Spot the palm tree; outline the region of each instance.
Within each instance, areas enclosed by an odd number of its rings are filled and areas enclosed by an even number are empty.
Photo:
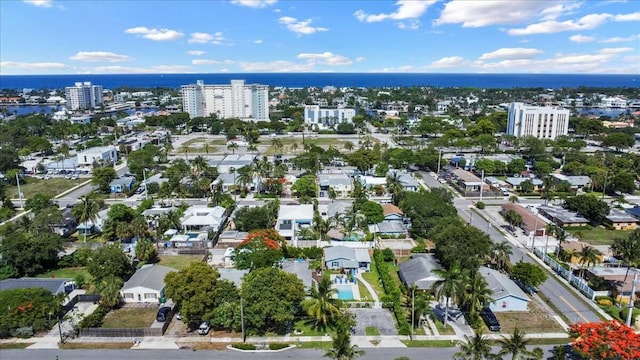
[[[158,222],[158,233],[161,234],[170,229],[179,229],[181,225],[181,221],[179,212],[171,210],[164,214],[159,217]],[[160,237],[159,236],[156,240],[157,243],[160,239]]]
[[[352,360],[364,354],[364,351],[358,349],[358,345],[351,345],[351,338],[350,329],[354,324],[353,318],[348,314],[343,313],[340,320],[338,322],[336,329],[336,334],[332,338],[332,347],[326,352],[324,356],[334,360]],[[346,318],[348,319],[341,319]]]
[[[490,359],[494,357],[492,353],[491,342],[489,339],[484,336],[482,330],[477,330],[472,338],[464,334],[465,342],[459,342],[458,344],[460,351],[454,354],[454,358],[462,360],[479,360]]]
[[[556,232],[558,227],[557,225],[553,223],[550,223],[545,226],[546,235],[545,248],[545,253],[546,255],[547,251],[548,242],[550,234],[554,233]]]
[[[479,314],[480,310],[493,301],[492,294],[492,290],[488,287],[488,283],[476,270],[470,274],[468,281],[464,286],[464,291],[462,298],[463,309],[469,313],[469,320],[472,325],[480,323]]]
[[[135,251],[135,255],[137,259],[144,263],[150,263],[156,261],[157,257],[157,253],[152,243],[149,240],[145,239],[143,240],[139,240],[136,244]]]
[[[334,202],[337,197],[337,194],[334,188],[333,187],[329,187],[328,192],[328,196],[332,203]]]
[[[583,246],[581,250],[576,253],[576,255],[579,259],[581,266],[581,278],[585,279],[584,278],[584,272],[585,268],[587,268],[591,265],[595,265],[600,262],[599,258],[600,252],[596,249],[590,246]]]
[[[404,188],[401,181],[401,174],[397,171],[393,172],[387,176],[386,181],[387,185],[387,189],[392,195],[392,200],[393,204],[397,206],[399,204],[403,194]]]
[[[500,356],[511,354],[511,360],[526,359],[538,359],[537,355],[537,351],[530,351],[525,347],[529,344],[530,340],[525,339],[526,334],[520,330],[516,327],[513,333],[508,337],[502,335],[502,339],[498,340],[498,344],[502,347],[498,354]]]
[[[519,201],[519,199],[517,195],[511,195],[508,199],[510,203],[518,203]]]
[[[231,150],[233,155],[234,153],[235,155],[235,150],[238,149],[239,146],[238,145],[236,142],[231,142],[227,145],[227,149]]]
[[[567,235],[563,228],[558,226],[557,226],[555,230],[554,235],[557,239],[558,243],[556,251],[556,257],[558,257],[560,253],[560,245],[567,239]]]
[[[146,220],[142,216],[138,216],[133,219],[130,225],[132,234],[139,240],[146,239],[149,234],[149,226]]]
[[[248,145],[247,150],[247,151],[256,153],[257,155],[258,149],[256,143],[252,142]]]
[[[513,210],[507,210],[503,215],[508,224],[511,226],[512,231],[515,231],[515,227],[521,225],[523,220],[521,215],[515,211]]]
[[[100,280],[95,286],[96,292],[101,296],[100,303],[109,308],[113,308],[117,306],[121,303],[121,299],[120,290],[124,283],[122,279],[114,275],[110,275]]]
[[[436,293],[436,297],[440,300],[444,297],[446,299],[445,304],[444,325],[447,326],[448,310],[450,301],[457,302],[463,292],[463,284],[466,277],[460,268],[459,264],[455,263],[450,266],[450,269],[438,269],[433,271],[442,279],[435,282],[432,288]]]
[[[274,148],[274,153],[277,153],[278,150],[280,150],[280,154],[283,146],[283,145],[281,140],[277,138],[273,138],[271,142],[271,143]]]
[[[508,268],[509,260],[510,255],[512,255],[512,249],[508,241],[503,241],[499,243],[494,243],[492,247],[492,251],[493,257],[497,265],[500,270],[505,270]]]
[[[291,144],[291,149],[292,153],[296,153],[299,147],[298,143],[297,142],[293,142],[295,143]]]
[[[100,209],[100,205],[91,195],[86,195],[80,198],[80,202],[74,206],[72,210],[72,214],[79,222],[84,224],[84,241],[86,244],[87,236],[87,223],[90,221],[95,222],[98,213]]]
[[[343,146],[345,150],[346,149],[350,154],[354,148],[354,144],[350,141],[346,141]]]
[[[627,268],[623,283],[626,282],[630,267],[637,267],[640,262],[640,230],[636,230],[627,237],[617,238],[614,239],[611,248],[615,257],[620,259]]]
[[[312,287],[309,293],[310,298],[303,301],[302,306],[309,316],[312,316],[314,321],[313,327],[323,332],[326,331],[326,328],[333,325],[337,316],[341,314],[340,309],[340,301],[333,296],[337,294],[337,290],[333,287],[328,273],[325,273],[316,286]]]
[[[223,190],[223,186],[222,181],[218,181],[211,184],[211,200],[214,206],[218,206],[219,205],[221,200],[222,200]]]

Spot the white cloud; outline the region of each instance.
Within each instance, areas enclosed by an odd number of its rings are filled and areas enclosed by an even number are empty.
[[[410,72],[415,72],[416,70],[415,66],[409,65],[403,65],[405,66],[392,67],[390,68],[374,69],[368,72],[377,73],[398,73],[405,72],[403,73]]]
[[[341,55],[334,54],[331,52],[325,52],[323,53],[302,53],[296,56],[298,59],[302,59],[307,60],[311,64],[319,64],[333,66],[340,66],[349,65],[353,63],[353,61],[346,57]]]
[[[633,41],[637,39],[640,39],[640,34],[636,35],[632,35],[627,37],[616,37],[606,38],[599,41],[599,43],[611,43],[626,42]]]
[[[629,62],[631,62],[637,65],[637,63],[640,63],[640,55],[631,55],[627,56],[623,56],[622,61]],[[637,72],[637,67],[636,70],[633,72]]]
[[[386,20],[407,20],[420,18],[436,0],[399,0],[394,4],[398,7],[396,12],[375,14],[369,14],[362,10],[357,10],[353,15],[361,22],[365,22],[369,23],[378,22]],[[419,26],[419,22],[409,22],[408,25],[398,25],[403,29],[408,28],[412,28]]]
[[[544,52],[538,49],[532,48],[502,48],[492,52],[484,53],[480,58],[480,60],[499,59],[528,59],[533,58]]]
[[[621,47],[617,48],[603,48],[598,51],[599,53],[604,54],[618,54],[626,52],[633,51],[634,49],[630,47]]]
[[[301,64],[288,61],[278,60],[277,61],[265,62],[241,62],[239,63],[243,70],[249,72],[306,72],[313,71],[313,65],[307,63]]]
[[[190,34],[189,43],[196,43],[200,44],[209,43],[217,45],[221,45],[227,42],[227,39],[224,37],[222,32],[217,32],[212,34],[200,32],[195,32]]]
[[[255,40],[252,42],[255,44],[262,44],[263,42],[263,40],[259,39]]]
[[[79,52],[69,58],[72,60],[80,61],[99,62],[117,62],[130,60],[130,56],[118,54],[111,52],[95,51],[97,52]]]
[[[108,73],[113,74],[130,73],[134,74],[139,73],[186,73],[193,72],[189,66],[179,65],[158,65],[150,68],[136,67],[114,66],[104,66],[96,67],[90,70],[89,73]]]
[[[10,68],[28,70],[61,69],[67,68],[68,66],[64,64],[55,62],[35,62],[31,63],[27,62],[1,61],[0,64],[0,69],[8,69]]]
[[[231,2],[232,4],[242,6],[254,8],[262,8],[270,6],[278,2],[276,1],[278,0],[232,0]]]
[[[527,21],[534,17],[537,17],[539,13],[550,7],[555,7],[558,1],[550,0],[522,1],[500,1],[492,0],[482,1],[452,0],[446,4],[438,19],[434,21],[434,25],[453,24],[462,24],[463,27],[482,27],[497,24],[515,24]]]
[[[556,18],[561,15],[565,16],[571,14],[575,9],[579,8],[582,4],[578,2],[574,3],[567,3],[565,4],[561,3],[557,5],[552,6],[545,9],[541,12],[544,20],[551,20]]]
[[[23,2],[28,4],[33,5],[37,7],[52,7],[53,3],[53,1],[51,0],[23,0]]]
[[[402,22],[398,22],[397,24],[398,28],[402,29],[413,30],[419,29],[419,28],[421,24],[419,20],[409,20],[411,21]]]
[[[357,57],[353,60],[356,62],[361,62],[366,61],[366,58],[364,57],[359,56],[361,57]]]
[[[464,65],[467,61],[465,59],[459,56],[454,56],[450,57],[444,57],[432,62],[429,66],[429,67],[434,68],[446,68],[460,66]]]
[[[569,37],[570,41],[578,43],[586,43],[591,42],[595,40],[595,37],[587,36],[579,34],[577,34]]]
[[[226,64],[231,64],[236,63],[232,60],[221,60],[223,61],[208,59],[193,59],[192,62],[193,65],[207,65]]]
[[[286,26],[289,30],[300,35],[308,35],[313,34],[317,32],[324,32],[330,30],[323,27],[311,27],[312,19],[303,20],[299,20],[295,18],[286,16],[279,18],[279,23]]]
[[[640,12],[635,13],[614,15],[606,13],[598,14],[592,14],[586,15],[576,21],[570,20],[560,22],[555,20],[550,20],[532,24],[524,28],[509,29],[507,34],[514,35],[546,34],[567,31],[577,31],[593,29],[608,21],[622,22],[631,21],[640,21]]]
[[[174,30],[161,28],[163,29],[150,29],[146,27],[142,26],[143,27],[136,27],[125,30],[125,33],[140,35],[144,38],[156,41],[168,41],[180,39],[184,36],[184,33]]]
[[[207,53],[206,51],[198,50],[191,50],[186,52],[188,53],[186,54],[193,56],[201,56]]]

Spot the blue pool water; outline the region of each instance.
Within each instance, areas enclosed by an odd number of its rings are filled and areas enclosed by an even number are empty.
[[[339,300],[352,300],[354,299],[352,290],[351,286],[338,286],[337,289],[338,293],[337,295]]]

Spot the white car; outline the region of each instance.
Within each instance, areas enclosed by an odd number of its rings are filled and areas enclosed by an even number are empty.
[[[210,330],[210,326],[208,322],[207,323],[206,321],[201,323],[198,329],[198,334],[201,335],[206,335],[208,334]]]

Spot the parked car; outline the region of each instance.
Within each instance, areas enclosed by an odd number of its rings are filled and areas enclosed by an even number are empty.
[[[206,335],[208,334],[210,330],[210,326],[208,322],[207,323],[206,321],[201,323],[198,329],[198,334],[201,335]]]
[[[166,307],[161,307],[158,311],[156,317],[156,321],[160,322],[164,322],[168,320],[171,309],[170,307],[164,306]]]
[[[529,295],[534,295],[536,292],[537,294],[537,289],[533,287],[529,286],[525,284],[521,281],[517,279],[513,278],[515,279],[512,279],[523,291]]]
[[[501,327],[499,322],[494,313],[488,308],[484,308],[481,312],[480,314],[485,323],[490,331],[500,331]]]

